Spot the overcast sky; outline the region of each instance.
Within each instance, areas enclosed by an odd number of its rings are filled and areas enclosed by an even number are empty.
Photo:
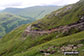
[[[0,0],[0,10],[10,7],[17,8],[22,8],[34,6],[38,6],[49,5],[65,5],[75,3],[80,0]]]

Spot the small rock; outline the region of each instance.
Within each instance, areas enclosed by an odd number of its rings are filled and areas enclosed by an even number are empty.
[[[66,52],[67,51],[72,50],[72,47],[65,47]]]
[[[82,44],[78,44],[77,47],[82,47],[84,45]]]
[[[49,56],[51,54],[49,53],[44,53],[45,56]]]
[[[73,47],[75,45],[68,45],[68,47]]]
[[[74,48],[73,46],[73,49],[77,49],[76,45]]]
[[[56,36],[57,39],[59,36]]]
[[[55,50],[53,50],[49,53],[53,54],[57,51]]]

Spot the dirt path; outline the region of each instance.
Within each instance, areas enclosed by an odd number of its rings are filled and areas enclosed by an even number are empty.
[[[43,34],[48,34],[53,32],[62,30],[66,30],[70,29],[74,27],[80,27],[84,25],[84,22],[83,22],[69,26],[68,25],[60,27],[54,29],[48,30],[39,31],[31,30],[31,25],[29,25],[25,31],[28,33],[32,33]]]

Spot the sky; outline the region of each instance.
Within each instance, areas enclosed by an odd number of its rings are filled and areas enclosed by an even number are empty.
[[[34,6],[39,6],[52,5],[63,6],[69,4],[75,3],[80,0],[0,0],[0,10],[7,8],[11,8],[9,7],[16,8],[22,8]]]

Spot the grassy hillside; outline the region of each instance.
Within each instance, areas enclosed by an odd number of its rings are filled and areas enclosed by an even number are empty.
[[[23,17],[28,18],[40,19],[44,17],[46,15],[52,12],[53,11],[57,10],[58,9],[62,7],[60,6],[36,6],[32,7],[20,9],[18,8],[8,8],[3,11],[4,12],[8,12],[16,14]]]
[[[0,13],[0,37],[4,36],[4,35],[17,27],[23,24],[26,24],[31,22],[35,20],[33,19],[27,19],[29,18],[25,19],[27,18],[23,18],[19,16],[18,16],[8,13]]]
[[[80,2],[83,0],[79,1],[78,3],[66,6],[65,7],[53,12],[50,14],[46,16],[42,19],[30,24],[26,24],[19,27],[9,33],[2,38],[0,40],[0,55],[3,56],[46,56],[44,55],[53,56],[66,56],[62,53],[65,51],[79,51],[79,54],[77,55],[71,55],[73,56],[84,56],[84,31],[83,32],[84,28],[84,24],[80,26],[83,26],[83,30],[82,31],[79,29],[76,28],[80,28],[82,27],[78,26],[74,28],[68,29],[70,31],[66,32],[60,32],[58,31],[52,32],[49,34],[42,34],[44,35],[33,33],[35,32],[28,31],[30,32],[26,32],[27,34],[28,35],[24,36],[25,30],[29,27],[27,26],[32,25],[31,27],[31,31],[32,30],[37,32],[38,31],[48,30],[53,29],[59,26],[63,26],[70,25],[79,24],[80,22],[84,23],[84,14],[83,10],[84,6],[83,7],[84,3],[84,2]],[[62,29],[65,30],[67,29]],[[69,56],[70,56],[70,55],[66,55]]]
[[[78,44],[84,44],[83,39],[84,41],[83,33],[84,35],[84,31],[78,33],[63,37],[63,35],[62,35],[58,38],[56,38],[57,34],[53,33],[49,35],[40,36],[34,37],[30,36],[24,37],[22,35],[24,31],[24,29],[29,25],[22,25],[22,26],[14,30],[8,34],[3,37],[0,41],[0,55],[5,56],[44,56],[43,53],[40,52],[40,50],[44,50],[49,48],[50,47],[54,46],[58,47],[65,46],[69,44],[77,45]],[[61,52],[57,52],[61,49],[60,48],[56,49],[54,48],[50,50],[55,50],[57,51],[53,54],[50,54],[50,56],[57,56],[55,55],[59,56],[58,55],[60,56],[65,55]],[[84,48],[82,47],[75,49],[81,52],[78,56],[83,56],[84,53],[82,52]]]

